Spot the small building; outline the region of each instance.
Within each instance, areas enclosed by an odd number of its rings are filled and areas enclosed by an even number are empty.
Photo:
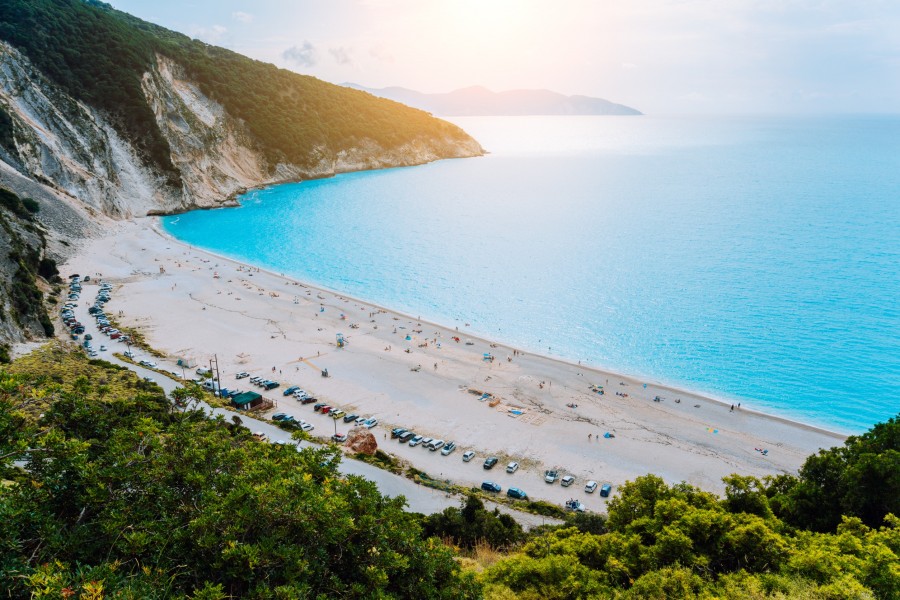
[[[236,395],[231,401],[233,406],[241,410],[253,410],[262,405],[264,401],[261,395],[255,392],[249,391]]]

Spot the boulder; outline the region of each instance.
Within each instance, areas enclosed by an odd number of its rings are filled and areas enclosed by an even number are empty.
[[[371,456],[374,455],[378,447],[375,437],[370,430],[362,427],[356,427],[350,431],[345,445],[352,453],[363,453]]]

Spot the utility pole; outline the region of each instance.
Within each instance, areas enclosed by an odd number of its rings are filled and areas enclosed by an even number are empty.
[[[219,391],[220,396],[221,394],[221,381],[220,377],[218,361],[217,356],[218,355],[214,354],[214,358],[216,367],[216,379],[215,381]]]

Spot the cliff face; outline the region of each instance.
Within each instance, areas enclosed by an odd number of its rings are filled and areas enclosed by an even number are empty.
[[[171,186],[147,164],[135,147],[122,138],[104,115],[69,96],[39,73],[25,56],[4,42],[0,42],[0,106],[12,121],[13,145],[0,151],[0,158],[24,177],[43,184],[111,218],[125,218],[233,203],[233,196],[244,189],[276,182],[323,177],[351,171],[421,164],[442,158],[476,156],[484,152],[475,140],[425,137],[388,150],[372,140],[362,139],[355,147],[332,154],[325,148],[316,148],[310,153],[317,158],[310,167],[284,163],[270,164],[243,123],[229,115],[221,105],[207,97],[176,62],[159,55],[154,69],[143,75],[142,88],[160,129],[171,150],[171,159],[181,176],[181,187]]]
[[[181,178],[174,185],[135,144],[124,137],[111,116],[71,96],[41,73],[26,56],[6,42],[0,41],[0,186],[24,198],[34,199],[39,207],[34,226],[42,228],[41,243],[27,243],[43,257],[61,261],[78,245],[78,240],[98,234],[112,221],[147,215],[234,204],[234,196],[245,189],[277,182],[323,177],[351,171],[421,164],[442,158],[478,156],[484,152],[475,140],[448,129],[446,134],[424,133],[403,143],[384,146],[373,138],[361,137],[351,146],[335,151],[324,145],[312,147],[303,166],[283,161],[275,163],[243,121],[234,117],[219,103],[209,98],[176,61],[157,54],[153,67],[141,77],[141,89],[170,152],[171,161]],[[0,318],[0,343],[40,335],[35,322],[24,324]],[[22,241],[26,232],[20,227],[0,232],[0,252]],[[0,290],[0,308],[8,315],[10,290]],[[1,273],[14,278],[15,261],[0,266]]]

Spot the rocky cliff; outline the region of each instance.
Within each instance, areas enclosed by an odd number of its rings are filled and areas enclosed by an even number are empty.
[[[412,138],[400,144],[384,144],[374,138],[358,137],[352,146],[332,148],[324,144],[309,149],[310,160],[301,165],[284,160],[272,160],[273,155],[241,119],[234,117],[219,103],[207,96],[179,62],[159,54],[140,80],[144,98],[169,149],[169,157],[181,178],[174,184],[123,132],[109,113],[77,99],[46,76],[23,53],[8,43],[0,41],[0,187],[34,200],[39,208],[34,227],[40,227],[46,235],[29,247],[39,249],[39,258],[64,259],[82,238],[99,234],[110,220],[234,204],[236,194],[248,188],[278,182],[323,177],[349,171],[421,164],[441,158],[475,156],[484,152],[474,139],[454,133],[441,137],[430,133]],[[40,333],[40,327],[7,321],[0,329],[0,342],[20,340]],[[0,252],[21,240],[21,226],[15,235],[8,229],[0,233]],[[1,270],[9,276],[17,268],[14,261]]]

